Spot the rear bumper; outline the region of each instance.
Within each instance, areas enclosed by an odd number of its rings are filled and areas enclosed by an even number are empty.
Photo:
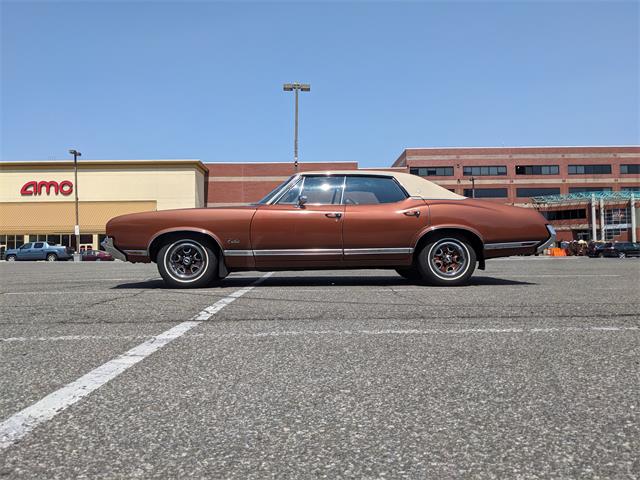
[[[114,246],[113,239],[107,236],[101,243],[101,245],[114,259],[118,259],[123,261],[127,261],[127,258],[125,254],[119,250]]]
[[[536,253],[543,253],[544,250],[554,245],[556,241],[556,232],[553,226],[548,224],[547,223],[546,227],[549,233],[549,238],[536,248]]]

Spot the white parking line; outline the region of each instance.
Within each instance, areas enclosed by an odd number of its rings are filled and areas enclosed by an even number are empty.
[[[17,413],[0,423],[0,449],[6,448],[18,441],[38,425],[51,419],[59,413],[119,375],[142,360],[208,319],[225,307],[248,292],[273,274],[268,272],[251,285],[236,291],[197,314],[189,321],[183,322],[135,347],[116,358],[96,368],[73,382],[50,394],[34,404]]]
[[[508,328],[488,327],[445,329],[393,329],[371,330],[336,330],[332,329],[322,330],[271,331],[236,333],[191,333],[185,338],[258,338],[263,337],[336,335],[337,336],[346,335],[411,335],[464,334],[493,334],[516,333],[534,334],[541,333],[573,333],[577,332],[594,333],[619,332],[633,332],[640,331],[640,327],[633,326],[629,327],[623,326],[569,326],[565,327],[538,327],[528,328],[516,327]],[[0,338],[0,342],[27,342],[100,340],[148,338],[144,336],[120,335],[89,336],[77,335],[70,335],[66,336],[36,337],[12,337]]]

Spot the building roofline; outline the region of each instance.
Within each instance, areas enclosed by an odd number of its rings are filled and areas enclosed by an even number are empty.
[[[225,161],[208,161],[202,163],[206,165],[210,164],[214,164],[221,165],[219,164],[230,165],[255,164],[269,164],[286,165],[290,164],[293,165],[293,161],[283,161],[279,162],[275,161],[231,161],[233,162]],[[335,161],[310,161],[298,162],[300,166],[307,164],[315,164],[319,163],[324,164],[351,163],[356,163],[357,165],[358,161],[352,160],[339,160]]]
[[[592,148],[640,148],[640,144],[628,144],[626,145],[558,145],[550,146],[546,145],[542,146],[533,146],[535,145],[525,146],[518,145],[510,146],[441,146],[419,147],[407,147],[402,151],[413,150],[442,150],[449,149],[447,150],[484,149],[534,149],[532,148],[541,149],[575,148],[585,149]]]
[[[136,160],[128,159],[106,160],[79,159],[78,164],[82,166],[115,166],[136,165],[140,166],[157,165],[161,166],[180,165],[194,165],[205,174],[209,171],[199,159],[146,159]],[[0,170],[9,168],[22,167],[32,168],[37,167],[58,167],[71,166],[74,164],[73,160],[65,159],[60,160],[6,160],[0,161]]]

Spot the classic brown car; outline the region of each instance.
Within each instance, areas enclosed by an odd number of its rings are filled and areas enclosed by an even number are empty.
[[[476,267],[484,269],[486,259],[516,255],[531,255],[540,252],[555,241],[555,231],[537,211],[463,197],[418,176],[402,173],[379,171],[334,171],[330,172],[306,172],[292,176],[255,205],[159,211],[123,215],[109,221],[103,247],[116,258],[132,262],[155,262],[166,284],[172,287],[202,287],[219,281],[233,271],[252,270],[262,271],[355,268],[391,268],[407,279],[438,285],[458,285],[466,283]]]

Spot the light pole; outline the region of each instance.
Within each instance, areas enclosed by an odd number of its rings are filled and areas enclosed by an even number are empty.
[[[475,198],[475,178],[472,176],[470,180],[471,180],[472,184],[472,198]]]
[[[77,159],[82,153],[74,149],[70,149],[69,152],[74,158],[74,188],[73,188],[75,195],[75,225],[74,232],[76,240],[76,248],[78,255],[80,251],[80,240],[79,217],[78,190],[78,163]],[[79,258],[74,255],[74,258]]]
[[[303,84],[297,82],[293,83],[286,83],[282,86],[284,91],[295,91],[295,110],[294,133],[294,168],[297,172],[298,166],[298,101],[299,91],[308,92],[310,91],[310,84]]]

